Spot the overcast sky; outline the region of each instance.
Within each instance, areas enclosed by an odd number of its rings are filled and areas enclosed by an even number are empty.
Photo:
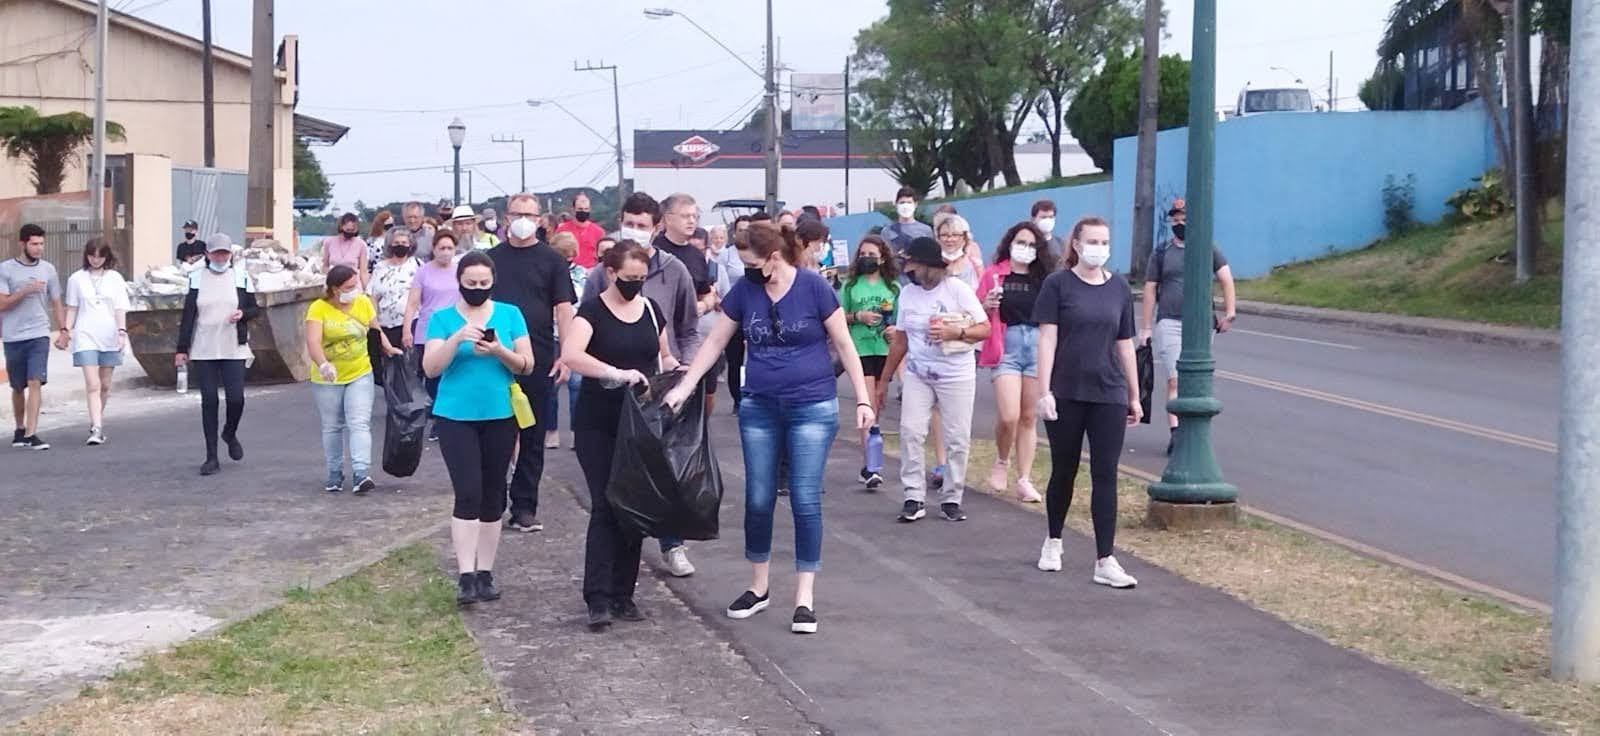
[[[517,146],[490,142],[491,134],[526,137],[528,158],[527,171],[528,189],[543,191],[569,186],[615,183],[612,147],[554,107],[528,108],[527,98],[554,98],[609,139],[614,129],[610,73],[573,71],[573,61],[618,64],[624,148],[630,148],[633,129],[729,127],[740,123],[760,100],[761,80],[681,18],[646,19],[643,8],[665,6],[681,10],[757,68],[761,68],[765,18],[758,0],[592,0],[585,2],[466,0],[444,3],[409,0],[285,0],[277,3],[276,34],[300,36],[302,88],[299,111],[352,127],[348,136],[335,147],[316,149],[342,208],[360,198],[370,204],[411,198],[435,201],[451,192],[450,150],[445,127],[457,115],[468,125],[463,163],[512,161],[478,166],[474,193],[479,199],[520,188]],[[1225,0],[1220,3],[1218,102],[1229,105],[1247,80],[1289,81],[1271,66],[1290,69],[1322,95],[1327,88],[1329,51],[1333,51],[1342,107],[1353,107],[1356,88],[1374,67],[1376,46],[1392,0],[1285,2],[1281,0]],[[882,0],[776,0],[774,9],[782,61],[797,72],[841,72],[857,31],[887,13]],[[197,0],[112,0],[114,6],[190,35],[201,35]],[[218,45],[249,53],[249,0],[214,1],[214,34]],[[1161,50],[1189,57],[1193,5],[1169,2],[1169,34]],[[357,173],[420,166],[438,167],[424,171]]]

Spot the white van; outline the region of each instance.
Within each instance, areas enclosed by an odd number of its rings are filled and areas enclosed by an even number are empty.
[[[1257,88],[1248,85],[1240,92],[1233,114],[1237,116],[1244,116],[1271,113],[1294,112],[1312,112],[1320,109],[1314,101],[1311,91],[1302,84],[1296,84]]]

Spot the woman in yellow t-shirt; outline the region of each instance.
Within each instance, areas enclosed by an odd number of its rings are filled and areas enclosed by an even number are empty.
[[[319,410],[328,476],[323,490],[333,494],[343,489],[344,443],[347,435],[355,495],[363,495],[375,489],[376,485],[370,476],[371,444],[370,418],[374,395],[373,367],[367,351],[368,330],[378,330],[386,356],[401,354],[379,330],[375,306],[362,292],[356,270],[344,265],[336,265],[327,274],[325,294],[308,308],[305,326],[306,349],[316,367],[312,377],[314,397]]]

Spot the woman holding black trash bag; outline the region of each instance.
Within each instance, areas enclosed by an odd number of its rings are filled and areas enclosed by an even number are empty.
[[[506,502],[506,480],[519,431],[513,396],[521,394],[514,377],[534,371],[534,359],[525,319],[516,307],[489,300],[495,280],[494,263],[484,251],[470,251],[461,258],[456,269],[460,302],[432,314],[428,323],[422,368],[427,377],[440,379],[433,409],[440,448],[455,494],[450,534],[459,572],[458,604],[465,605],[498,599],[500,595],[491,578]]]
[[[821,484],[828,450],[837,432],[839,419],[836,382],[827,346],[835,346],[856,395],[855,428],[865,430],[875,422],[874,409],[838,297],[824,278],[801,267],[805,248],[794,233],[757,222],[735,243],[746,275],[730,290],[722,305],[723,311],[684,377],[663,401],[677,411],[719,357],[735,331],[742,327],[747,342],[744,393],[738,414],[746,477],[745,555],[752,565],[752,585],[727,608],[729,618],[746,619],[768,607],[771,536],[777,485],[776,460],[781,448],[789,462],[790,503],[795,525],[797,582],[791,632],[816,633],[818,625],[813,598],[815,575],[819,568],[822,536]]]
[[[624,394],[630,385],[643,382],[660,371],[678,367],[668,347],[661,309],[654,301],[640,295],[651,261],[643,247],[631,240],[625,240],[601,254],[600,263],[609,285],[598,297],[583,301],[561,342],[563,362],[576,374],[583,376],[579,393],[584,412],[573,418],[576,453],[590,491],[592,503],[587,534],[583,595],[588,611],[588,624],[592,630],[603,630],[615,619],[638,621],[645,618],[633,599],[643,539],[621,525],[607,498]]]

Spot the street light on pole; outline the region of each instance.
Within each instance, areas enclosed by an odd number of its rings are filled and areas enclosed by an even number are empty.
[[[613,84],[613,94],[615,129],[615,150],[617,174],[617,202],[619,217],[628,196],[625,185],[624,160],[622,141],[622,131],[620,119],[620,100],[618,78],[618,67],[614,64],[607,65],[603,62],[597,66],[586,61],[585,66],[580,67],[574,61],[574,71],[610,71]]]
[[[448,136],[454,152],[454,190],[453,203],[458,206],[461,202],[461,178],[460,151],[466,137],[466,127],[458,116],[447,127]]]
[[[778,102],[773,33],[773,9],[771,0],[766,1],[766,31],[765,72],[758,70],[716,37],[683,12],[669,8],[652,8],[644,10],[646,17],[653,19],[676,17],[682,18],[731,55],[753,73],[762,79],[765,88],[767,123],[764,127],[764,147],[766,155],[766,207],[769,213],[776,213],[781,165],[781,113]]]

